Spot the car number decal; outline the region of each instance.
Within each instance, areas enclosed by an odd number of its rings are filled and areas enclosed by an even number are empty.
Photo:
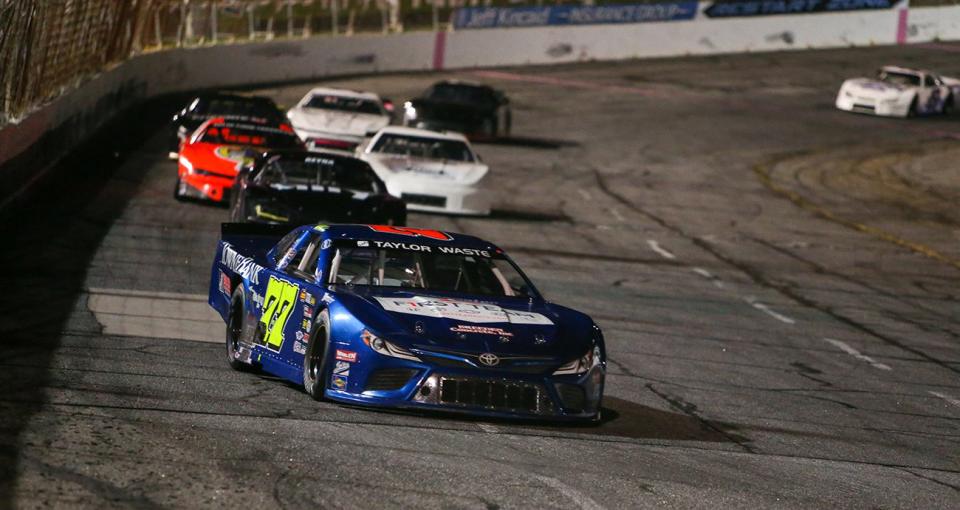
[[[283,336],[285,327],[296,301],[299,289],[298,285],[271,276],[268,284],[264,302],[263,312],[261,316],[261,322],[264,326],[266,345],[272,350],[279,352],[284,340]]]

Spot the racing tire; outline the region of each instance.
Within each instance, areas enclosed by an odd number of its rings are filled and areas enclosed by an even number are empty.
[[[329,314],[327,310],[323,310],[318,315],[311,332],[303,363],[303,381],[305,390],[314,400],[319,401],[323,400],[326,379],[325,368],[328,355],[330,331]]]
[[[185,199],[183,192],[184,187],[181,180],[178,175],[176,180],[173,192],[173,197],[178,201],[184,201]]]
[[[917,98],[915,95],[908,109],[907,116],[908,118],[912,118],[918,116],[918,111]]]
[[[942,111],[942,115],[950,115],[954,113],[954,97],[952,93],[946,97]]]
[[[490,138],[495,138],[497,135],[497,124],[495,119],[489,118],[484,120],[481,131],[484,135]]]
[[[245,315],[245,304],[243,284],[238,284],[231,297],[226,324],[226,352],[227,360],[231,368],[240,371],[245,371],[249,369],[249,365],[238,359],[237,354],[239,350],[243,327],[243,322]]]

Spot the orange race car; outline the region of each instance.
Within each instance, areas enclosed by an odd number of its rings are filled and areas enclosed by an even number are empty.
[[[188,198],[224,202],[226,190],[231,188],[240,169],[246,164],[250,164],[258,153],[268,149],[304,149],[303,144],[289,124],[276,125],[254,120],[228,120],[218,117],[206,121],[188,138],[181,143],[178,160],[178,174],[173,196],[179,200]]]

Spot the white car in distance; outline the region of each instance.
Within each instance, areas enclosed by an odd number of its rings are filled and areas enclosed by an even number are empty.
[[[838,93],[835,104],[838,109],[881,116],[905,117],[923,115],[949,113],[954,106],[956,97],[960,92],[960,80],[942,76],[926,71],[893,66],[882,67],[875,78],[856,78],[845,80]]]
[[[287,115],[295,131],[310,149],[343,151],[350,153],[370,134],[390,124],[391,120],[390,103],[383,100],[375,93],[331,88],[314,88],[301,99],[298,104],[289,110]]]
[[[369,163],[376,173],[385,183],[389,193],[404,200],[410,210],[473,215],[488,215],[490,211],[489,192],[480,188],[480,184],[489,171],[488,165],[482,163],[465,136],[460,133],[394,126],[389,126],[380,130],[370,139],[359,146],[356,152],[357,157]]]

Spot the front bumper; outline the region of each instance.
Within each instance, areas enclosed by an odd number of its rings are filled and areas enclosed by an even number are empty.
[[[347,152],[352,154],[353,150],[366,139],[364,135],[345,133],[329,132],[307,128],[294,125],[294,132],[301,138],[310,150],[330,150]]]
[[[187,171],[181,166],[179,177],[180,183],[177,193],[181,197],[212,201],[222,203],[229,199],[229,190],[233,185],[235,178],[224,177],[209,175],[202,175]]]
[[[398,369],[374,369],[367,371],[365,377],[359,373],[340,389],[331,383],[325,395],[332,400],[358,405],[384,408],[458,413],[479,416],[559,421],[594,421],[599,415],[606,369],[600,364],[581,376],[532,376],[484,371],[465,371],[446,367],[430,368],[410,362],[410,378],[397,389],[366,389],[371,386],[377,387],[382,378],[379,373]]]
[[[411,179],[398,179],[386,181],[388,192],[406,202],[408,210],[454,214],[473,215],[489,215],[491,211],[491,205],[485,190],[472,186],[460,186],[438,182],[431,182],[427,183]]]
[[[837,97],[835,104],[836,108],[845,111],[890,117],[904,117],[908,116],[910,103],[902,104],[896,101],[881,100],[853,95],[848,95],[842,92]]]

